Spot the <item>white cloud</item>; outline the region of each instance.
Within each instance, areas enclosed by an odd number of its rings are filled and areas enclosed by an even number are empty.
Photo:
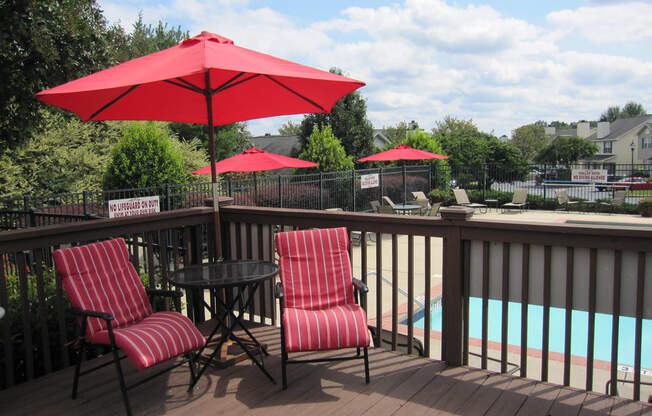
[[[549,13],[546,18],[548,22],[554,25],[558,30],[567,35],[578,35],[598,44],[640,41],[652,39],[652,3],[636,2],[634,3],[625,3],[613,4],[591,7],[581,7],[575,10],[565,10]]]
[[[416,120],[422,128],[431,129],[436,121],[449,114],[462,118],[472,118],[482,130],[508,134],[520,125],[538,120],[572,120],[596,118],[608,105],[635,100],[649,108],[652,104],[648,80],[652,77],[652,61],[645,54],[622,56],[596,48],[588,51],[576,41],[581,35],[590,40],[589,45],[604,42],[617,46],[626,42],[650,38],[652,29],[652,5],[643,3],[605,4],[550,13],[547,17],[548,26],[537,26],[527,21],[506,16],[487,5],[460,7],[442,0],[411,0],[376,8],[348,7],[337,16],[307,25],[270,7],[256,7],[245,0],[223,0],[219,7],[209,0],[173,0],[167,12],[193,34],[208,30],[231,38],[238,45],[324,69],[337,65],[347,75],[365,82],[367,86],[359,90],[367,100],[368,116],[375,126],[382,127],[406,120]],[[288,117],[250,121],[250,128],[253,134],[274,133]],[[128,10],[114,9],[113,15],[128,16]]]

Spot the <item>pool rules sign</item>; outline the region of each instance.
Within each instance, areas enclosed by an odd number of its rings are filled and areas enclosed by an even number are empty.
[[[160,212],[159,196],[151,196],[147,197],[142,197],[125,199],[113,200],[109,200],[109,218],[115,218],[151,214]]]

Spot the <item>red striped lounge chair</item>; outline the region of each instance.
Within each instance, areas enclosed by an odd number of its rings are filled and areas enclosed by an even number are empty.
[[[62,280],[62,285],[79,319],[81,327],[77,360],[73,384],[72,398],[76,399],[79,377],[103,366],[99,366],[79,373],[86,345],[103,345],[111,348],[126,411],[131,416],[131,410],[126,390],[189,361],[191,383],[195,377],[194,351],[205,345],[205,339],[189,319],[177,312],[165,311],[154,313],[148,296],[173,296],[178,309],[181,292],[145,289],[129,259],[126,243],[122,238],[87,245],[56,250],[53,254],[57,272]],[[118,350],[122,350],[128,359],[139,371],[181,355],[187,358],[131,386],[126,386],[121,367]]]
[[[363,359],[365,367],[365,381],[369,384],[368,348],[371,339],[367,325],[367,320],[364,305],[367,286],[361,281],[353,278],[350,260],[348,251],[350,244],[346,228],[334,228],[277,233],[275,237],[279,268],[280,281],[276,287],[276,297],[279,298],[281,315],[281,336],[283,389],[287,389],[286,365],[297,363],[335,361],[351,359]],[[340,349],[345,348],[357,348],[354,356],[305,360],[289,360],[288,353],[304,351],[319,351]],[[359,296],[362,306],[357,305]],[[365,352],[361,357],[361,348]]]

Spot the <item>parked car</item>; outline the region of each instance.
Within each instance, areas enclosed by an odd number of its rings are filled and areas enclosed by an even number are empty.
[[[626,177],[616,182],[604,183],[600,184],[596,184],[597,191],[614,190],[652,190],[652,181],[645,178],[637,177]]]

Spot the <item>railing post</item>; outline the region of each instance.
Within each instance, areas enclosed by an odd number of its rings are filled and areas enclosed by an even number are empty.
[[[439,210],[447,228],[444,239],[443,252],[442,307],[442,359],[452,366],[461,366],[463,362],[463,318],[464,289],[463,284],[465,258],[464,257],[463,242],[461,238],[461,229],[460,225],[472,215],[473,209],[465,207],[450,207]]]
[[[352,198],[353,202],[352,203],[352,212],[356,212],[356,194],[355,173],[355,169],[351,169],[351,186]]]
[[[83,212],[84,216],[89,216],[88,203],[88,191],[83,191],[82,195],[83,197]]]
[[[323,190],[323,174],[320,170],[319,177],[319,209],[322,210],[324,209],[323,204],[323,200],[322,196]]]
[[[25,226],[28,228],[32,226],[32,214],[30,204],[30,196],[24,196],[24,202],[25,222]]]

